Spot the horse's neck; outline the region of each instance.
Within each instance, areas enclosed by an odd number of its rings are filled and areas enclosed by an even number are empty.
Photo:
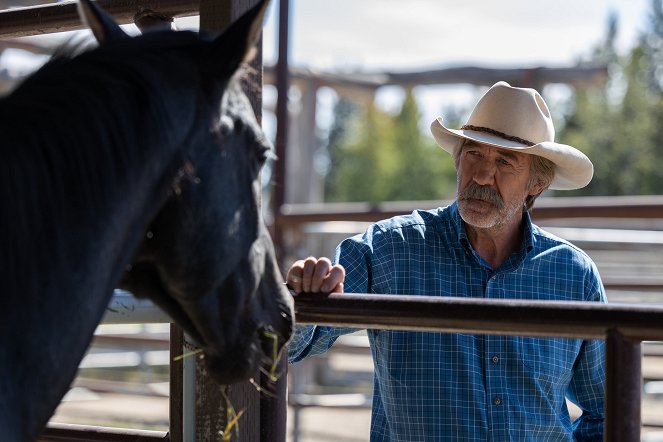
[[[37,435],[20,433],[37,423],[44,425],[73,379],[79,362],[88,346],[95,328],[104,313],[114,286],[138,245],[147,225],[167,196],[167,188],[172,179],[173,159],[155,160],[132,166],[137,168],[125,171],[127,176],[139,177],[132,181],[115,180],[112,184],[114,197],[108,199],[108,188],[92,210],[81,210],[77,205],[83,198],[77,194],[60,202],[59,211],[76,214],[74,219],[54,213],[39,220],[45,234],[41,239],[48,241],[47,235],[58,236],[41,250],[37,247],[33,267],[23,275],[30,279],[25,285],[19,282],[12,287],[6,287],[2,296],[6,320],[0,321],[0,428],[3,441],[11,441],[11,429],[18,429],[16,440],[30,440]],[[85,188],[89,183],[72,183],[68,189],[72,192],[95,192]],[[29,256],[18,264],[22,268],[29,263]],[[28,223],[36,220],[17,220]]]
[[[94,267],[94,263],[103,263],[108,272],[117,274],[119,268],[125,264],[139,235],[165,199],[182,157],[160,130],[158,118],[145,115],[145,103],[119,97],[115,105],[93,110],[73,104],[59,112],[57,103],[44,106],[41,118],[30,117],[33,128],[20,121],[24,115],[16,117],[23,128],[12,129],[3,126],[3,136],[16,154],[10,157],[7,167],[16,169],[13,185],[18,193],[0,190],[0,195],[9,199],[8,213],[13,213],[19,222],[0,220],[1,233],[15,231],[18,239],[13,245],[16,257],[24,253],[21,241],[39,243],[39,256],[27,256],[29,261],[17,264],[26,267],[35,265],[42,281],[51,275],[50,286],[55,290],[70,290],[84,284],[87,276],[81,269],[88,269],[98,276],[102,269]],[[64,279],[58,267],[78,273]],[[128,109],[116,109],[119,104],[127,105]],[[133,96],[135,91],[130,90],[125,95]],[[86,102],[83,97],[72,102]],[[102,93],[109,94],[107,86]],[[168,113],[160,110],[156,115]]]

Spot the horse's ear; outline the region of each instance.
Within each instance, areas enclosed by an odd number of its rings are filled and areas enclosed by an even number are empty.
[[[269,4],[269,0],[262,0],[256,5],[234,22],[218,37],[212,43],[211,52],[204,62],[213,63],[223,63],[223,65],[211,66],[211,70],[216,72],[225,74],[234,72],[239,66],[243,62],[249,61],[255,57],[257,51],[255,46],[261,35],[264,17]]]
[[[95,3],[90,0],[79,0],[78,7],[79,15],[81,19],[92,31],[99,44],[114,40],[127,37],[127,35],[114,20]]]

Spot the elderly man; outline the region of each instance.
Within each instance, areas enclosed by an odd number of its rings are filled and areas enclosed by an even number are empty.
[[[439,117],[430,126],[436,142],[454,157],[457,173],[457,200],[446,208],[419,211],[373,224],[364,234],[342,241],[337,250],[335,266],[326,258],[309,258],[295,262],[287,273],[287,282],[295,292],[340,292],[452,296],[499,299],[506,298],[606,302],[606,296],[595,265],[582,250],[532,224],[528,211],[537,197],[546,189],[571,189],[583,187],[592,179],[593,165],[578,149],[554,142],[554,130],[550,113],[542,97],[533,89],[517,88],[501,81],[488,90],[475,107],[466,124],[459,130],[446,128]],[[493,336],[381,330],[368,330],[375,370],[370,441],[599,441],[603,440],[604,400],[604,342],[593,340]],[[346,328],[299,326],[288,354],[291,363],[327,350],[339,335],[353,331]],[[567,405],[567,399],[578,405],[583,414],[572,422]]]

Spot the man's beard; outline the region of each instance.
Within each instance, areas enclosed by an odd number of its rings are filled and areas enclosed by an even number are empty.
[[[493,188],[489,186],[483,186],[473,183],[458,193],[458,206],[460,215],[465,222],[473,227],[485,229],[500,227],[512,219],[514,215],[522,212],[522,202],[514,201],[506,204],[500,194]],[[478,200],[486,202],[493,206],[492,210],[485,214],[478,214],[469,209],[469,200]]]

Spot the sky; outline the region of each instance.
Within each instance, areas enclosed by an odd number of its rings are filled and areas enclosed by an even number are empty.
[[[651,0],[305,0],[290,0],[290,63],[295,66],[335,71],[376,70],[408,71],[449,66],[472,65],[491,67],[531,67],[542,66],[557,67],[570,66],[578,59],[589,54],[592,48],[605,38],[609,14],[617,14],[619,21],[617,49],[624,54],[631,48],[646,25]],[[483,91],[469,86],[424,87],[415,91],[415,96],[422,107],[422,113],[431,117],[441,114],[448,108],[471,110],[471,105]],[[278,0],[272,3],[264,30],[263,55],[265,64],[272,64],[277,60]],[[403,92],[388,90],[378,94],[377,100],[382,109],[395,111],[400,105]],[[553,87],[547,92],[554,112],[555,100],[562,102],[568,95],[568,90]]]
[[[623,50],[629,49],[646,23],[646,16],[651,0],[323,0],[290,0],[290,62],[295,66],[346,71],[387,69],[402,70],[468,64],[492,66],[528,66],[547,65],[563,66],[588,53],[589,49],[604,37],[608,15],[615,12],[619,17],[618,47]],[[279,0],[272,0],[264,27],[263,54],[265,63],[275,63],[277,56],[278,8]]]
[[[321,68],[354,69],[417,67],[474,63],[506,66],[547,64],[564,65],[571,63],[604,37],[608,15],[613,12],[619,15],[620,25],[618,48],[629,48],[646,23],[646,13],[651,0],[335,0],[291,0],[290,7],[291,26],[290,61],[296,65]],[[276,60],[276,38],[278,15],[277,0],[272,3],[265,29],[264,52],[266,62]]]
[[[299,0],[290,0],[290,63],[295,66],[335,71],[411,71],[449,66],[472,65],[492,67],[570,66],[605,37],[608,16],[613,13],[619,16],[618,49],[624,53],[631,48],[646,25],[648,8],[653,0]],[[449,109],[470,111],[472,104],[484,90],[467,86],[442,86],[415,89],[415,95],[422,108],[424,119],[431,119]],[[277,58],[278,8],[279,0],[272,0],[264,28],[263,59],[266,64],[274,64]],[[385,88],[378,93],[376,100],[382,109],[396,111],[402,100],[402,90]],[[563,102],[569,91],[553,87],[543,92],[554,112],[555,100]],[[319,97],[322,102],[319,118],[329,120],[334,97],[323,93]],[[34,67],[29,63],[9,63],[20,71],[30,70]],[[265,88],[265,102],[275,101],[275,92]],[[192,19],[179,20],[191,25]]]

